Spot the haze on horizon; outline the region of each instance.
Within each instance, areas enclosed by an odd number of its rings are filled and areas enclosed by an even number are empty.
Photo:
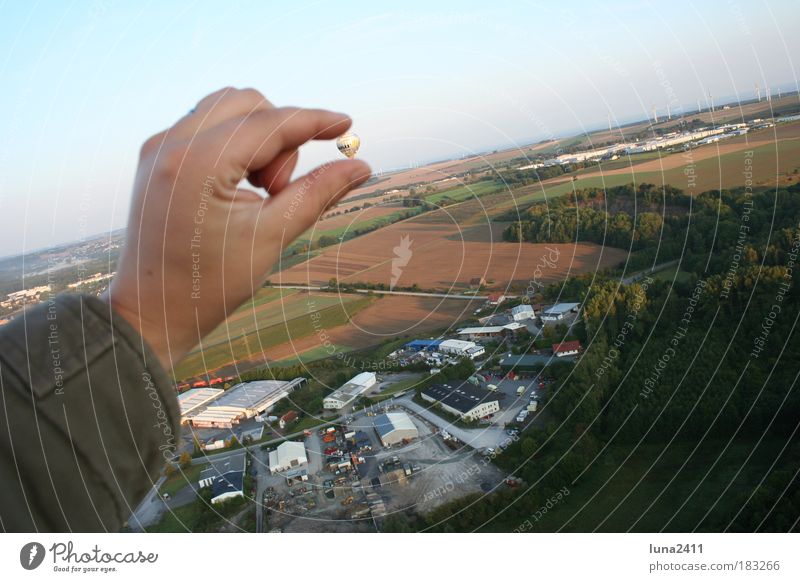
[[[54,1],[0,8],[1,79],[0,115],[0,255],[5,256],[86,237],[125,225],[139,145],[183,115],[204,95],[223,86],[256,87],[277,105],[324,107],[349,112],[362,139],[361,156],[377,170],[485,151],[595,129],[610,116],[616,124],[647,117],[653,104],[662,110],[672,97],[689,109],[711,92],[716,100],[752,98],[754,84],[797,91],[797,71],[791,55],[800,55],[796,4],[789,0],[774,2],[673,2],[666,6],[616,0],[599,6],[586,1],[555,7],[545,3],[441,2],[434,10],[429,3],[409,2],[394,11],[362,1],[356,6],[327,0],[302,4],[230,2],[222,12],[214,3],[189,1],[137,6],[102,0],[66,5]],[[332,142],[322,142],[303,149],[298,173],[338,155]]]

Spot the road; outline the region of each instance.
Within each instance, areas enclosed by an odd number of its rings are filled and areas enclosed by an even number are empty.
[[[665,269],[679,263],[679,259],[676,259],[662,263],[651,268],[634,274],[622,279],[622,284],[629,285],[647,276]]]
[[[509,438],[502,427],[494,425],[488,425],[482,428],[466,429],[452,424],[428,409],[414,402],[411,395],[407,395],[401,398],[393,400],[392,403],[407,409],[439,428],[446,431],[464,443],[476,449],[480,450],[491,447],[497,447]]]
[[[386,295],[395,295],[425,297],[431,297],[451,299],[472,300],[488,300],[488,295],[468,294],[456,294],[432,292],[396,291],[372,289],[353,289],[347,291],[365,294]],[[295,289],[311,291],[328,291],[332,289],[328,286],[314,286],[283,284],[272,283],[270,287],[280,288]],[[507,298],[512,299],[517,297],[513,295],[506,295]]]
[[[144,531],[144,528],[158,521],[165,507],[164,502],[158,494],[158,490],[163,484],[167,477],[162,475],[154,485],[142,502],[136,508],[128,520],[129,526],[133,531]]]
[[[491,447],[496,448],[509,439],[502,425],[512,422],[518,411],[526,404],[534,383],[533,380],[496,380],[499,389],[505,396],[501,404],[502,411],[494,424],[472,429],[453,425],[427,408],[412,401],[413,394],[387,400],[376,406],[397,405],[415,414],[440,430],[445,430],[465,444],[478,450]],[[263,494],[267,487],[276,485],[283,477],[270,475],[268,465],[268,453],[260,448],[300,437],[304,438],[303,430],[269,440],[249,445],[243,448],[251,451],[257,471],[256,478],[257,531],[263,531]],[[318,435],[320,428],[342,423],[346,416],[352,416],[351,428],[364,431],[373,437],[372,420],[363,411],[341,416],[311,428],[312,437],[305,439],[309,461],[309,474],[316,474],[321,469],[323,458],[321,441]],[[167,506],[156,492],[164,480],[162,476],[129,520],[132,528],[139,530],[157,521]],[[194,466],[224,459],[241,452],[241,447],[191,459]],[[190,501],[195,492],[181,492],[191,496],[177,495],[169,503],[169,507],[176,507]],[[526,385],[526,395],[520,399],[516,394],[516,389],[521,383]],[[375,452],[369,455],[368,462],[375,462],[380,445],[375,441]],[[537,415],[533,415],[527,424],[531,423]],[[396,450],[385,453],[396,454]]]
[[[214,461],[226,458],[242,450],[242,448],[228,449],[219,453],[200,456],[192,459],[191,464],[195,465],[208,463]],[[267,441],[262,441],[242,447],[248,450],[259,450],[262,446],[267,445],[278,444],[286,440],[290,440],[294,438],[304,436],[304,431],[301,430],[293,433],[284,435]],[[343,417],[338,417],[315,426],[309,429],[313,432],[325,427],[340,423]]]

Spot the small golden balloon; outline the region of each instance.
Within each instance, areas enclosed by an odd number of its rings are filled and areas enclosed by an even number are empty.
[[[360,138],[354,133],[348,132],[338,138],[336,144],[339,151],[348,158],[354,158],[360,146]]]

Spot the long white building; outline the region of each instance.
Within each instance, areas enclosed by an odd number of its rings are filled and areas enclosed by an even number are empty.
[[[184,421],[198,428],[231,428],[242,420],[254,417],[267,411],[297,388],[306,382],[306,378],[296,378],[290,381],[265,380],[242,383],[234,386],[217,397],[206,406],[199,410],[195,409],[187,415]]]
[[[188,390],[178,395],[178,399],[181,415],[181,422],[184,423],[188,421],[188,417],[194,412],[205,405],[206,405],[224,393],[224,389],[203,387]]]
[[[472,341],[468,341],[455,339],[448,339],[440,342],[437,349],[442,353],[452,355],[459,357],[469,357],[470,359],[474,359],[485,353],[485,348]]]
[[[374,372],[361,372],[346,383],[323,399],[323,405],[325,409],[338,410],[343,408],[353,402],[355,399],[377,383],[377,378]]]
[[[543,321],[559,321],[565,317],[569,313],[577,310],[581,304],[577,303],[558,303],[543,311],[540,316]]]
[[[426,401],[440,405],[442,409],[465,420],[476,420],[490,416],[496,413],[500,410],[499,402],[495,393],[480,389],[465,381],[458,385],[436,384],[422,390],[421,397]]]

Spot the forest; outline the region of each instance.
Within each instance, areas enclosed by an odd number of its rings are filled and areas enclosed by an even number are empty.
[[[583,275],[547,290],[545,295],[555,296],[566,287],[583,301],[582,323],[574,329],[586,349],[575,366],[551,366],[546,372],[556,379],[543,407],[545,421],[513,438],[493,462],[522,481],[518,486],[501,486],[490,493],[467,496],[424,515],[411,511],[386,517],[385,531],[769,531],[797,531],[800,514],[800,443],[797,438],[800,404],[796,384],[800,368],[800,345],[796,331],[800,309],[796,287],[800,274],[795,267],[800,243],[800,187],[722,190],[690,198],[676,189],[642,185],[580,192],[572,199],[532,207],[506,231],[507,240],[538,242],[588,240],[629,249],[641,267],[676,259],[685,278],[646,276],[626,285],[618,277]]]

